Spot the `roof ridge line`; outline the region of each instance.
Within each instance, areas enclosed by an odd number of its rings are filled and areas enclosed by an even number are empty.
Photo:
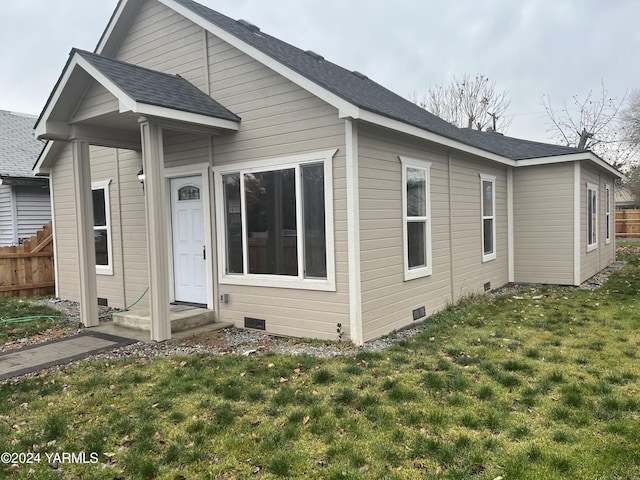
[[[70,53],[77,53],[81,55],[86,54],[93,56],[130,67],[160,75],[166,76],[172,78],[179,78],[186,81],[181,75],[177,74],[172,74],[156,70],[130,63],[117,59],[85,50],[73,47]]]

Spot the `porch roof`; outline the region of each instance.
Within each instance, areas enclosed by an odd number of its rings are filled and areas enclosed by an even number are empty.
[[[72,53],[76,53],[86,60],[134,102],[157,106],[237,122],[241,118],[207,95],[195,86],[180,76],[167,74],[109,58],[104,56],[73,48]]]
[[[192,84],[180,76],[163,73],[78,49],[72,49],[69,59],[55,87],[35,125],[37,138],[56,140],[67,140],[73,135],[70,125],[77,122],[71,116],[81,98],[78,92],[84,91],[91,81],[96,81],[118,100],[118,111],[110,113],[111,127],[114,123],[113,114],[130,114],[118,122],[121,128],[125,122],[137,122],[138,116],[149,116],[217,129],[237,130],[240,118]],[[107,115],[103,113],[97,115],[107,119]],[[91,121],[97,125],[96,118]]]

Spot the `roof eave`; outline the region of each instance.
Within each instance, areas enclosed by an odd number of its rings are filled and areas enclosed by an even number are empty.
[[[173,121],[179,121],[191,124],[217,129],[236,131],[239,129],[239,121],[228,120],[191,112],[177,110],[165,107],[137,102],[133,108],[132,111],[143,116],[150,116]]]
[[[560,155],[517,160],[517,166],[526,166],[541,165],[577,161],[589,161],[595,164],[615,177],[622,180],[625,176],[619,171],[602,159],[590,151],[584,151],[586,152],[569,153],[565,155]]]

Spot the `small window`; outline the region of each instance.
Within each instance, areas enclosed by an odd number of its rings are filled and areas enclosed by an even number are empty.
[[[606,244],[609,244],[611,240],[611,190],[609,184],[606,187],[606,200],[605,198],[606,206]]]
[[[200,187],[193,185],[188,185],[181,187],[178,191],[178,201],[199,200],[200,198]]]
[[[491,176],[481,175],[481,218],[482,240],[482,256],[483,262],[496,259],[496,236],[495,213],[495,177]]]
[[[92,183],[93,216],[94,220],[94,234],[96,261],[96,273],[104,275],[113,275],[113,269],[111,239],[110,216],[109,181]]]
[[[431,252],[431,227],[430,204],[430,163],[418,160],[400,157],[402,164],[403,192],[403,217],[404,261],[405,281],[426,276],[432,275]]]
[[[592,184],[587,184],[587,251],[591,251],[597,248],[597,236],[598,224],[597,219],[598,209],[597,186]]]

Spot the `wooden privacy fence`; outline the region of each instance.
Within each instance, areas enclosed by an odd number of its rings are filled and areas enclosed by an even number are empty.
[[[0,297],[17,296],[24,297],[38,295],[49,295],[54,293],[55,287],[52,225],[50,221],[43,229],[30,238],[21,245],[0,247]]]
[[[616,222],[615,226],[616,238],[622,239],[629,238],[640,238],[640,209],[622,209],[620,210],[616,210]]]

